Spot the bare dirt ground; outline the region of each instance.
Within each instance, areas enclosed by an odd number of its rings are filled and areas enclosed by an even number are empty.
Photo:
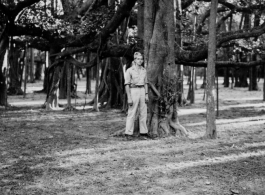
[[[144,195],[227,195],[231,194],[252,195],[265,195],[265,105],[262,99],[262,91],[249,92],[246,88],[224,89],[220,84],[219,114],[217,121],[218,140],[205,140],[201,138],[205,131],[205,104],[202,99],[203,89],[196,90],[196,104],[180,108],[179,112],[181,124],[191,132],[190,138],[172,137],[155,140],[143,140],[127,141],[122,137],[109,137],[110,134],[125,127],[126,115],[118,110],[101,111],[97,113],[87,111],[88,106],[84,108],[83,103],[94,96],[88,96],[86,100],[80,85],[78,89],[80,98],[71,102],[81,110],[74,112],[67,112],[59,110],[51,112],[46,111],[40,107],[44,103],[45,95],[34,94],[30,93],[32,90],[41,89],[41,84],[28,85],[28,93],[26,97],[18,96],[9,98],[9,103],[14,106],[7,110],[0,107],[0,195],[92,195],[125,195],[129,194]],[[264,81],[259,81],[260,89]],[[60,100],[60,104],[66,102]]]

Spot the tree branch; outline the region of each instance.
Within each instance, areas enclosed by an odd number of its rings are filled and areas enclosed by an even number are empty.
[[[115,14],[105,27],[97,37],[95,37],[93,42],[86,46],[70,51],[72,52],[66,51],[61,53],[55,54],[62,57],[76,53],[79,53],[88,50],[94,51],[94,50],[98,49],[99,43],[101,42],[105,43],[110,34],[114,33],[124,19],[125,17],[129,16],[130,12],[134,5],[137,0],[125,0],[119,7],[116,13]],[[68,45],[71,46],[73,45]]]
[[[238,6],[228,2],[225,0],[218,0],[218,4],[219,3],[234,11],[238,12],[253,13],[255,10],[260,9],[264,9],[265,7],[265,5],[263,4],[253,5],[246,7]],[[211,0],[197,0],[200,1],[207,2],[211,2]]]
[[[0,10],[7,16],[8,16],[9,19],[14,20],[15,18],[19,13],[21,11],[25,8],[30,6],[40,1],[41,0],[23,0],[25,1],[21,1],[16,4],[17,5],[10,4],[7,6],[6,6],[2,3],[0,3]]]
[[[21,11],[25,8],[30,6],[40,1],[41,0],[26,0],[18,2],[16,6],[13,10],[11,9],[10,11],[14,13],[11,13],[15,16]]]
[[[225,61],[216,61],[216,64],[217,68],[230,67],[234,67],[232,68],[239,67],[252,67],[261,65],[264,66],[265,64],[265,60],[261,60],[259,61],[243,62]],[[207,67],[207,61],[189,62],[180,61],[176,61],[176,64],[183,64],[184,66],[201,67]]]
[[[237,39],[241,39],[245,38],[256,37],[260,36],[265,33],[265,21],[263,24],[258,27],[253,28],[247,31],[239,30],[240,31],[235,31],[220,33],[217,37],[217,47],[221,47],[223,43],[229,42],[229,41]],[[176,48],[175,55],[178,61],[194,62],[206,59],[208,54],[207,43],[198,46],[196,50],[190,51],[183,50],[180,46],[176,44]]]

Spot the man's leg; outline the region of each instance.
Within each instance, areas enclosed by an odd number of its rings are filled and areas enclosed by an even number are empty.
[[[141,93],[140,94],[140,99],[139,106],[140,112],[139,116],[140,130],[140,134],[146,134],[148,133],[147,124],[146,125],[147,119],[147,106],[145,102],[145,90],[144,88],[140,88]]]
[[[133,105],[128,108],[128,113],[126,121],[126,127],[125,134],[128,135],[133,135],[134,127],[134,123],[135,117],[139,103],[140,97],[140,88],[131,88],[131,93]]]

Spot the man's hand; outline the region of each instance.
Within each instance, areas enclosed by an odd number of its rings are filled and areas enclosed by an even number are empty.
[[[147,93],[145,96],[145,103],[148,103],[149,102],[149,98]]]
[[[128,105],[129,107],[133,105],[133,103],[131,97],[128,97]]]

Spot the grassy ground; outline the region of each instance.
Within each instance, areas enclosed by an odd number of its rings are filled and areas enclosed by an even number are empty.
[[[226,89],[220,88],[220,95],[219,114],[217,122],[218,140],[205,140],[201,138],[205,131],[205,104],[202,100],[203,90],[196,90],[196,104],[181,108],[179,112],[181,124],[191,132],[190,137],[186,139],[179,137],[172,137],[155,140],[143,140],[127,141],[122,137],[109,137],[111,133],[124,128],[126,115],[118,110],[102,111],[98,113],[80,110],[76,112],[66,112],[62,111],[48,112],[42,109],[37,105],[24,105],[6,110],[0,109],[0,194],[37,195],[80,195],[84,194],[93,195],[109,194],[114,195],[140,194],[147,195],[151,194],[180,195],[227,195],[231,194],[258,195],[265,195],[265,106],[262,101],[262,91],[250,92],[245,89]],[[32,95],[28,94],[28,102],[32,101]],[[13,97],[12,101],[16,102],[20,97]]]

